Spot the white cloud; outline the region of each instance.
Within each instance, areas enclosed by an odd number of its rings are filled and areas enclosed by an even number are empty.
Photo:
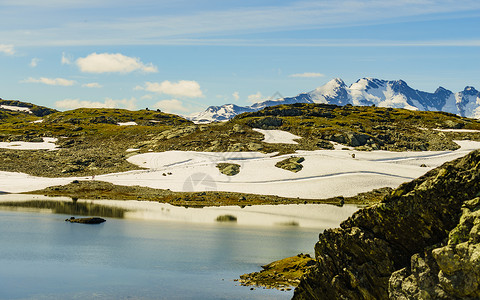
[[[15,54],[15,50],[13,45],[1,44],[0,45],[0,52],[1,52],[8,55],[13,55]]]
[[[44,77],[38,78],[33,78],[31,77],[21,82],[26,83],[40,83],[48,85],[57,86],[71,86],[75,84],[76,83],[75,81],[62,78],[48,78]]]
[[[164,112],[171,113],[182,113],[187,112],[190,110],[189,109],[185,107],[181,101],[176,99],[171,99],[169,100],[162,100],[155,103],[153,107],[156,109],[159,109]]]
[[[66,64],[68,65],[72,63],[71,60],[71,59],[68,55],[63,52],[62,55],[61,62],[62,64]]]
[[[114,54],[108,53],[93,53],[83,58],[78,58],[76,61],[77,66],[79,67],[82,72],[91,73],[129,73],[138,70],[148,73],[153,73],[158,71],[157,67],[152,64],[145,64],[141,62],[139,58],[125,56],[119,53]]]
[[[136,102],[138,101],[134,98],[128,99],[115,100],[110,98],[105,98],[104,102],[92,101],[87,101],[76,99],[66,99],[59,101],[55,102],[55,106],[60,109],[65,109],[70,110],[68,109],[85,108],[123,108],[131,110],[137,109]]]
[[[232,95],[235,101],[238,101],[240,99],[239,92],[237,91],[235,91]]]
[[[102,85],[96,82],[91,82],[93,83],[87,83],[82,85],[82,87],[93,88],[99,88],[103,87]]]
[[[171,82],[167,80],[160,83],[154,82],[146,82],[144,87],[139,86],[135,87],[135,90],[144,90],[160,94],[165,94],[177,97],[183,97],[196,98],[204,96],[199,83],[195,81],[181,80],[177,82]]]
[[[30,61],[30,66],[33,68],[37,66],[39,61],[41,61],[37,58],[32,58],[31,63]]]
[[[288,77],[301,78],[311,78],[324,77],[325,75],[320,73],[307,72],[303,73],[292,74]]]
[[[255,94],[250,95],[247,97],[247,101],[251,103],[255,103],[260,101],[264,98],[262,94],[260,93],[262,92],[258,92]]]

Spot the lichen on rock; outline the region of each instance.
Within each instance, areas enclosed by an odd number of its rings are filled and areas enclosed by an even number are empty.
[[[404,184],[383,199],[380,203],[361,210],[341,224],[341,228],[327,230],[319,236],[319,242],[315,245],[316,265],[302,280],[294,295],[295,299],[480,299],[480,234],[479,204],[480,180],[480,151],[475,151],[466,156],[445,164],[415,180]]]
[[[240,171],[240,165],[231,163],[218,163],[216,166],[222,174],[224,174],[228,176],[233,176],[239,173]]]
[[[302,157],[291,156],[293,157],[291,157],[283,160],[276,163],[275,166],[282,169],[290,171],[295,173],[301,171],[303,167],[302,163],[305,159]]]

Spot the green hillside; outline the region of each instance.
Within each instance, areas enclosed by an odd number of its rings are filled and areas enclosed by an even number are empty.
[[[464,139],[480,140],[480,134],[473,132],[443,132],[434,129],[469,129],[480,130],[480,121],[440,112],[418,112],[401,109],[326,105],[320,104],[295,104],[269,107],[257,112],[242,114],[227,122],[197,125],[179,116],[151,110],[132,111],[121,109],[100,109],[84,108],[61,112],[42,107],[43,113],[50,112],[42,117],[29,113],[0,110],[0,141],[42,141],[42,137],[56,137],[60,149],[55,151],[38,150],[28,151],[0,149],[0,170],[21,172],[41,176],[91,175],[139,169],[125,160],[131,155],[153,151],[163,151],[176,150],[218,152],[223,151],[249,151],[289,153],[299,150],[333,149],[333,142],[361,150],[369,151],[378,149],[396,151],[451,150],[459,147],[452,141]],[[252,128],[285,130],[301,137],[296,144],[269,144],[262,141],[264,136]],[[121,126],[117,124],[135,121],[136,126]],[[126,149],[137,149],[131,153]],[[12,107],[15,102],[8,102]]]

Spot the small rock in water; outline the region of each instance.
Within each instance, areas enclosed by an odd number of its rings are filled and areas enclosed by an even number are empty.
[[[106,221],[105,219],[96,217],[86,218],[82,218],[76,219],[75,217],[71,217],[71,218],[64,220],[72,223],[91,224],[98,224],[102,223]]]

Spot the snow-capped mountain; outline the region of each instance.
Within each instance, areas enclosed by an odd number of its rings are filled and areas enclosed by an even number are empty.
[[[244,107],[238,106],[234,104],[226,104],[221,106],[212,106],[208,107],[205,111],[187,116],[186,118],[196,123],[208,123],[216,121],[226,121],[230,119],[239,114],[246,112],[252,112],[258,110],[248,107]]]
[[[455,94],[456,104],[460,115],[463,116],[480,119],[480,92],[473,87],[467,86],[463,91]]]
[[[197,123],[219,121],[225,121],[241,113],[255,111],[274,105],[299,103],[319,103],[341,105],[351,104],[361,106],[371,106],[401,108],[413,110],[436,111],[444,111],[460,115],[465,117],[480,118],[480,92],[468,85],[462,92],[454,93],[440,86],[434,93],[425,92],[413,89],[403,80],[390,81],[372,78],[363,78],[347,87],[342,79],[336,78],[308,93],[302,93],[294,97],[287,97],[274,100],[268,100],[244,107],[231,104],[209,107],[206,111],[186,117]]]

